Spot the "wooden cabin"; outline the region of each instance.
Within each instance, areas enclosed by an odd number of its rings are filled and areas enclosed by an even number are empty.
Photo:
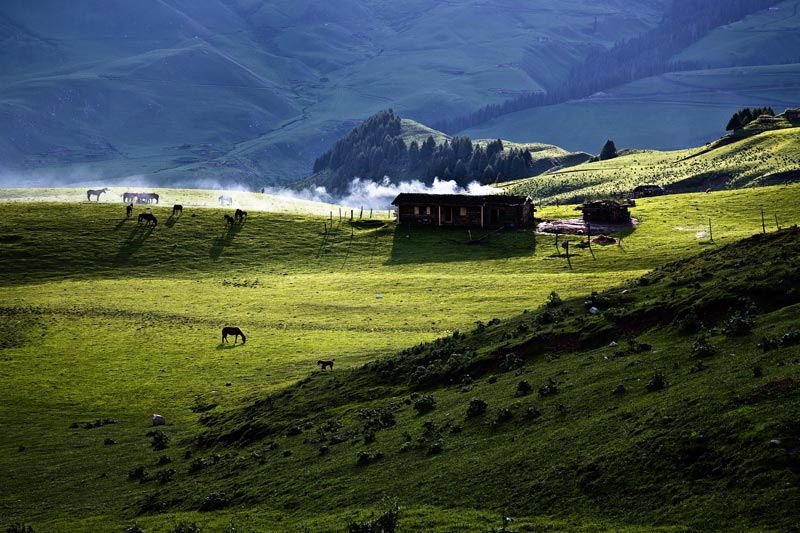
[[[400,193],[391,203],[396,207],[395,211],[397,223],[403,224],[426,225],[444,227],[494,228],[509,227],[524,227],[533,220],[534,207],[530,198],[526,197],[506,195],[485,195],[481,196],[449,194]]]
[[[582,204],[579,208],[583,213],[583,221],[588,222],[623,223],[628,223],[632,220],[628,210],[629,204],[606,199],[607,200],[599,200]]]
[[[656,196],[664,195],[665,193],[664,189],[660,186],[656,185],[641,185],[634,188],[631,193],[630,197],[634,198],[638,198]]]

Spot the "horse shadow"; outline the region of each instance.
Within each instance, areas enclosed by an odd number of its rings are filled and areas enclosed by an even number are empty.
[[[216,350],[225,350],[239,348],[237,347],[244,346],[240,343],[234,344],[228,343],[221,343],[217,346]]]
[[[114,231],[118,231],[124,224],[133,219],[130,217],[125,217],[127,218],[120,219],[116,226],[114,227]]]
[[[114,260],[114,264],[123,264],[141,248],[144,243],[154,230],[155,226],[144,226],[136,224],[120,247]]]
[[[181,215],[175,216],[177,215],[171,214],[165,223],[165,227],[172,228],[180,217]]]
[[[212,241],[210,252],[210,257],[215,260],[221,256],[226,246],[230,245],[233,241],[235,237],[241,230],[241,225],[233,224],[227,227],[221,234]]]

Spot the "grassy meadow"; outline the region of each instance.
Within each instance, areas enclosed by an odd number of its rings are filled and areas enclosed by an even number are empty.
[[[589,199],[620,195],[632,190],[638,185],[655,184],[673,190],[704,190],[710,186],[713,190],[778,183],[794,179],[780,176],[783,172],[796,172],[800,165],[800,130],[787,121],[779,120],[775,125],[781,128],[761,131],[759,124],[754,123],[734,136],[729,136],[701,147],[666,152],[641,150],[621,151],[619,157],[602,161],[591,162],[542,175],[502,184],[510,193],[528,195],[549,202],[581,202]]]
[[[408,408],[409,388],[397,381],[379,385],[363,378],[363,365],[439,338],[453,338],[498,319],[516,327],[554,291],[565,301],[630,282],[663,265],[760,233],[763,208],[769,231],[800,222],[794,206],[800,198],[800,185],[790,185],[641,199],[631,213],[640,223],[617,245],[574,251],[568,264],[551,237],[523,230],[496,234],[483,245],[470,245],[467,231],[397,227],[382,213],[338,212],[338,207],[300,205],[249,193],[236,193],[235,202],[250,213],[245,222],[227,228],[222,217],[234,209],[214,204],[219,191],[160,190],[163,205],[137,206],[130,220],[112,193],[90,204],[79,190],[0,190],[0,374],[7,385],[0,390],[0,472],[0,528],[23,522],[40,531],[168,531],[190,523],[205,531],[341,531],[398,501],[407,531],[484,531],[501,526],[506,512],[520,531],[617,531],[702,529],[703,505],[676,487],[676,499],[662,512],[621,511],[627,496],[606,512],[559,479],[576,462],[609,465],[636,451],[599,447],[595,461],[583,458],[570,441],[589,447],[595,431],[622,447],[612,434],[619,423],[634,435],[651,431],[643,420],[702,416],[684,404],[703,386],[672,373],[687,393],[663,404],[655,397],[636,393],[636,408],[615,413],[605,389],[629,369],[627,358],[605,368],[586,363],[601,353],[548,357],[546,367],[499,374],[496,382],[457,383],[437,390],[433,426],[452,429],[443,454],[399,453],[404,441],[426,442],[421,417]],[[462,421],[466,401],[474,394],[516,411],[522,408],[513,390],[522,375],[536,387],[557,372],[568,393],[565,399],[543,398],[544,424],[509,433]],[[370,442],[357,430],[322,456],[319,435],[335,433],[338,419],[347,431],[367,410],[385,408],[391,402],[398,422]],[[758,355],[722,340],[723,349],[738,353],[713,396],[721,398],[745,389]],[[673,361],[666,349],[627,378],[632,385]],[[158,451],[150,416],[156,412],[166,417],[167,448]],[[248,335],[246,344],[221,344],[220,328],[236,324]],[[776,336],[797,320],[788,312],[758,327]],[[576,218],[572,205],[537,210],[537,218]],[[375,453],[385,454],[381,464],[356,466],[356,452]],[[138,226],[135,216],[146,209],[159,217],[157,227]],[[728,501],[715,493],[708,525],[719,529],[718,509]],[[559,402],[582,414],[559,424]],[[336,359],[334,372],[318,372],[317,359]],[[645,486],[642,491],[650,509],[661,493]],[[653,344],[677,342],[668,334],[654,334]],[[230,434],[248,435],[264,436],[232,444]],[[184,202],[183,215],[171,217],[171,203]],[[712,219],[713,239],[697,237]],[[687,420],[687,432],[702,430],[702,422]],[[349,403],[333,397],[339,389],[351,395]],[[753,417],[767,409],[761,404],[749,408]]]

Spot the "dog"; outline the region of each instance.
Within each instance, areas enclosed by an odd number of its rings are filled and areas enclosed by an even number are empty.
[[[318,360],[316,364],[320,365],[322,370],[324,371],[326,367],[330,367],[331,372],[333,369],[334,364],[334,360],[333,359],[331,360]]]

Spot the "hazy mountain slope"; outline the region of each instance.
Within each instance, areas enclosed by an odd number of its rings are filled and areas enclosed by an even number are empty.
[[[275,182],[306,175],[311,160],[358,120],[390,105],[407,116],[428,122],[521,92],[544,89],[557,81],[593,46],[608,46],[618,39],[635,35],[656,23],[668,0],[608,1],[565,0],[554,7],[550,2],[444,3],[421,0],[411,3],[338,1],[334,3],[317,1],[300,6],[289,2],[151,0],[143,3],[87,1],[78,6],[55,1],[27,2],[13,0],[0,4],[0,41],[6,51],[0,58],[0,112],[3,119],[3,167],[8,170],[67,172],[74,163],[82,164],[78,173],[91,178],[141,173],[160,181],[200,178]],[[175,154],[174,147],[192,145],[192,152]]]
[[[535,139],[571,150],[580,150],[597,153],[606,139],[613,138],[618,148],[629,147],[648,149],[678,149],[711,141],[724,134],[727,122],[733,112],[742,107],[771,106],[778,112],[797,105],[800,92],[800,64],[756,67],[736,67],[665,74],[611,89],[588,98],[557,105],[530,109],[503,116],[479,127],[459,132],[474,137],[492,135],[512,140]]]
[[[712,67],[735,65],[748,65],[794,63],[800,62],[800,3],[796,0],[789,0],[736,22],[713,30],[710,34],[675,56],[676,61],[693,61]]]

